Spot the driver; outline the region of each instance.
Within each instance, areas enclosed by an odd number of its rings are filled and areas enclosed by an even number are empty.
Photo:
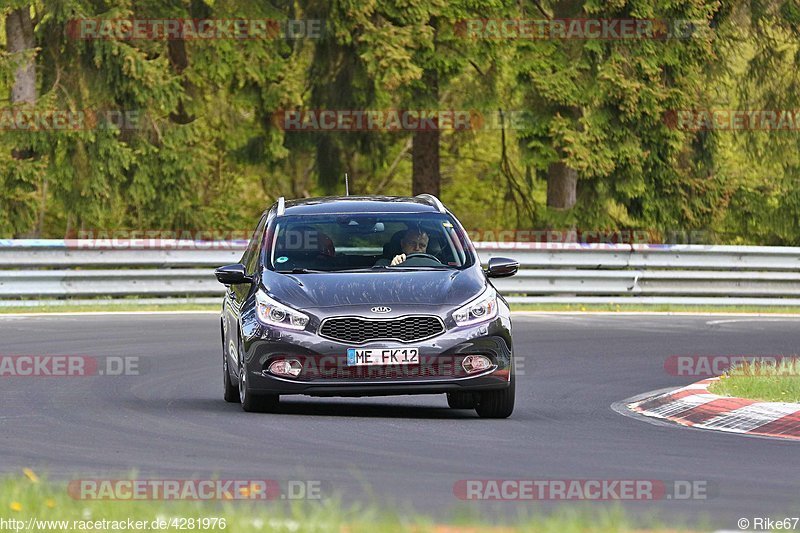
[[[426,253],[429,240],[429,236],[425,231],[418,228],[410,228],[404,233],[400,242],[402,253],[394,257],[390,263],[387,258],[379,259],[375,266],[386,265],[388,262],[393,267],[405,261],[407,254],[420,253]]]

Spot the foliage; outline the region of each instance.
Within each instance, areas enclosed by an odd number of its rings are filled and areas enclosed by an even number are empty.
[[[695,131],[676,128],[667,118],[678,109],[800,109],[800,8],[794,0],[720,2],[713,0],[551,0],[514,2],[503,0],[282,0],[272,4],[226,0],[13,0],[0,9],[0,26],[11,9],[29,6],[35,21],[36,49],[11,55],[0,27],[0,109],[6,113],[16,67],[35,60],[38,84],[37,113],[68,112],[103,118],[111,111],[124,111],[127,122],[89,128],[24,131],[0,127],[0,237],[58,237],[96,229],[248,229],[256,215],[282,194],[291,197],[344,193],[343,173],[350,174],[352,192],[370,194],[408,194],[411,188],[410,131],[297,132],[281,130],[275,117],[285,110],[358,110],[419,109],[467,110],[484,118],[484,128],[441,132],[442,196],[469,228],[649,229],[658,232],[706,230],[716,242],[799,245],[800,214],[800,131]],[[318,19],[324,29],[317,38],[151,40],[77,39],[72,32],[76,19]],[[557,18],[570,10],[576,18],[695,21],[695,33],[657,39],[514,39],[474,37],[463,32],[467,20]],[[547,166],[560,161],[578,172],[578,202],[572,209],[557,212],[545,206]]]

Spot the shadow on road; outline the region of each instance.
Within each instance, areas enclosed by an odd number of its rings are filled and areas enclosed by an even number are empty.
[[[238,404],[228,403],[221,400],[193,398],[177,398],[164,401],[155,401],[139,400],[129,405],[135,409],[140,409],[149,404],[154,408],[165,407],[170,411],[185,411],[213,413],[217,414],[224,413],[255,416],[284,415],[372,418],[426,419],[456,419],[460,420],[479,419],[474,410],[457,410],[435,406],[407,405],[371,401],[365,398],[363,403],[351,401],[345,403],[334,399],[310,401],[282,399],[278,407],[272,413],[245,413]]]
[[[333,401],[329,403],[321,401],[311,402],[310,401],[282,401],[274,414],[321,416],[393,418],[413,419],[477,419],[477,414],[472,410],[455,410],[443,407],[410,405],[402,405],[386,403],[375,403],[365,399],[365,403],[342,403]]]

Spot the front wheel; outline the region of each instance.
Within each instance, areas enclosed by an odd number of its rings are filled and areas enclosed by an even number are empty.
[[[448,392],[446,394],[449,407],[453,409],[476,409],[476,404],[475,396],[473,393],[463,392]]]
[[[239,383],[238,390],[239,400],[244,411],[261,413],[274,411],[277,407],[279,403],[279,395],[259,395],[252,392],[247,377],[247,371],[244,362],[244,356],[241,343],[240,341],[239,346],[238,360],[239,362]]]
[[[479,394],[478,402],[475,408],[478,415],[482,418],[507,418],[512,414],[515,402],[515,383],[514,376],[512,373],[509,386],[505,389],[483,392]]]
[[[223,348],[222,352],[223,362],[222,366],[223,374],[223,379],[224,401],[231,403],[239,403],[239,393],[238,388],[231,378],[230,370],[228,362],[229,351],[231,356],[235,348],[233,344],[231,343],[229,348],[226,344],[226,338],[224,328],[221,326],[222,348]]]
[[[228,366],[227,355],[223,353],[223,377],[224,399],[227,402],[232,403],[236,403],[240,401],[238,388],[231,379],[229,367]]]

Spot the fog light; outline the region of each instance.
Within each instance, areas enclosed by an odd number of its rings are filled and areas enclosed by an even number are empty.
[[[302,365],[298,360],[294,359],[285,360],[281,359],[275,361],[270,364],[268,371],[273,374],[282,376],[297,377],[300,373],[302,369]]]
[[[462,362],[462,366],[467,373],[475,373],[489,369],[492,365],[492,361],[488,357],[481,355],[467,355]]]

